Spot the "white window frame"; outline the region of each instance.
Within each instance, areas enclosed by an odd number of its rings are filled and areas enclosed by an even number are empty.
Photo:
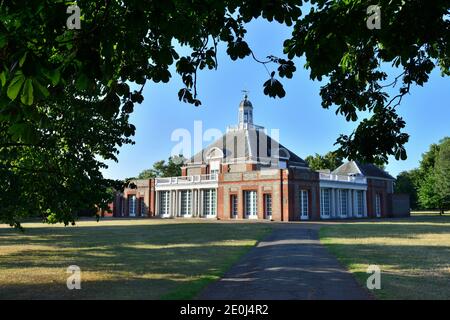
[[[375,196],[375,216],[378,218],[380,218],[382,214],[381,209],[381,195],[380,193],[376,193]]]
[[[180,193],[180,214],[183,216],[190,216],[192,213],[192,191],[190,190],[181,190]]]
[[[364,192],[360,190],[357,190],[356,193],[356,213],[357,217],[363,217],[364,215]]]
[[[249,219],[257,219],[257,212],[258,214],[257,207],[257,191],[255,190],[247,190],[249,191],[244,191],[244,201],[245,217]]]
[[[136,215],[136,205],[137,207],[136,199],[136,195],[132,195],[128,197],[128,210],[129,208],[128,215],[131,217],[135,217]]]
[[[237,218],[238,216],[238,198],[237,194],[231,194],[230,197],[230,212],[231,218]]]
[[[169,216],[170,214],[169,209],[170,211],[170,191],[160,191],[159,194],[159,214],[162,216]]]
[[[305,189],[301,189],[303,190],[300,190],[300,219],[303,220],[308,220],[309,218],[309,191]]]
[[[264,199],[264,215],[266,219],[271,219],[272,217],[272,194],[270,193],[266,193],[263,195]]]
[[[217,213],[216,211],[217,209],[217,203],[216,190],[214,189],[206,189],[204,190],[203,191],[203,215],[207,217],[215,217]]]
[[[145,211],[146,207],[144,197],[140,197],[139,200],[140,208],[140,212],[141,216],[146,216],[146,213],[148,212]]]
[[[321,203],[320,214],[321,218],[327,219],[330,218],[331,214],[331,189],[329,188],[321,188],[320,193],[320,205]],[[327,195],[327,197],[324,196]]]
[[[349,194],[349,190],[345,189],[341,189],[343,190],[339,190],[340,214],[340,215],[342,218],[346,218],[348,215],[349,208],[348,204]]]

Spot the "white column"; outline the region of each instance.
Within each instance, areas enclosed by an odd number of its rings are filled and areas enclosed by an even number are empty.
[[[194,191],[192,188],[190,191],[190,207],[188,209],[189,212],[187,213],[193,216],[194,208]]]
[[[348,208],[347,217],[350,218],[352,217],[353,213],[353,204],[352,202],[353,190],[350,190],[349,188],[348,193],[347,204]]]
[[[174,200],[175,208],[174,213],[176,217],[177,217],[179,213],[178,200],[178,192],[176,189],[174,192]]]
[[[197,216],[197,210],[198,202],[197,195],[197,191],[198,190],[194,189],[192,191],[192,215],[193,217]]]
[[[155,215],[159,215],[159,191],[156,191],[155,194]]]
[[[319,187],[319,214],[320,218],[322,218],[323,214],[322,215],[323,211],[323,206],[322,195],[322,191],[323,189]]]
[[[199,217],[200,215],[200,203],[199,198],[200,190],[198,189],[197,188],[195,197],[196,199],[196,206],[195,211],[196,217]]]
[[[170,213],[172,217],[176,217],[176,191],[172,190],[171,191],[171,211]]]
[[[357,198],[357,190],[353,190],[353,200],[354,216],[357,217],[358,217],[358,213]]]
[[[200,189],[198,195],[199,205],[198,216],[201,217],[203,216],[203,191],[204,190]]]
[[[179,189],[177,192],[177,216],[181,216],[181,192]]]
[[[336,213],[337,217],[341,218],[341,206],[340,204],[341,200],[340,195],[341,189],[336,189]]]
[[[172,191],[168,191],[168,202],[167,200],[168,206],[168,214],[170,217],[172,210],[171,212],[172,208]]]
[[[336,217],[335,216],[335,190],[337,189],[332,188],[330,194],[331,192],[330,207],[330,218]]]

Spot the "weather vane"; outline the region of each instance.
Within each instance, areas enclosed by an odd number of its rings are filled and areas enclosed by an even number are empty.
[[[244,98],[248,98],[248,95],[249,91],[245,89],[240,91],[244,93]]]

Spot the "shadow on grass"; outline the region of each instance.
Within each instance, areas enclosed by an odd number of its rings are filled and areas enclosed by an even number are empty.
[[[11,229],[0,229],[0,299],[32,299],[36,298],[49,299],[149,299],[168,298],[187,299],[192,297],[207,283],[218,278],[243,254],[259,239],[270,230],[270,226],[261,224],[169,223],[171,224],[108,226],[84,227],[80,225],[76,227],[58,228],[47,227],[26,229],[25,234]],[[67,290],[66,285],[66,268],[70,265],[78,265],[82,272],[82,290]]]
[[[365,286],[368,275],[365,271],[368,265],[377,265],[381,268],[382,276],[382,289],[374,291],[378,298],[399,299],[450,299],[450,232],[450,217],[428,217],[393,221],[389,223],[375,223],[343,224],[323,227],[320,232],[321,238],[329,250],[333,254],[349,269],[353,272],[360,283]]]

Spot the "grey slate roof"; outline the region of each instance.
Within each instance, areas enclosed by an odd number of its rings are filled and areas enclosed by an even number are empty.
[[[358,161],[350,161],[345,163],[332,172],[335,174],[342,175],[361,174],[366,177],[370,177],[388,179],[394,180],[396,179],[385,171],[381,169],[373,164],[367,163],[362,163]]]
[[[276,153],[278,151],[279,157],[287,159],[290,165],[293,165],[307,168],[308,167],[305,161],[294,153],[269,136],[262,130],[254,128],[247,129],[231,130],[190,159],[190,161],[195,163],[204,162],[207,158],[208,153],[214,148],[220,149],[223,153],[223,162],[233,162],[237,159],[242,159],[255,161],[265,163],[272,161],[277,160]]]

